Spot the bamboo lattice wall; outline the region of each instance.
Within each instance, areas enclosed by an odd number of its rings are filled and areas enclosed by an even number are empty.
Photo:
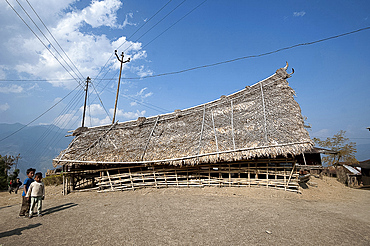
[[[69,190],[79,191],[96,190],[100,192],[134,190],[147,187],[164,188],[174,187],[178,188],[185,187],[260,187],[262,186],[272,188],[299,192],[297,178],[298,175],[294,168],[294,161],[286,159],[275,159],[271,160],[260,159],[262,160],[252,161],[229,163],[206,164],[191,166],[184,166],[180,167],[176,166],[161,165],[155,166],[144,166],[106,167],[95,170],[86,170],[70,169],[68,174],[69,184]]]

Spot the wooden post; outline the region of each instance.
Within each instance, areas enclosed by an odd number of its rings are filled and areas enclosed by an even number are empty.
[[[187,170],[187,187],[189,187],[189,176],[188,167]]]
[[[122,182],[120,174],[120,170],[118,168],[118,175],[119,173],[118,179],[119,177],[120,186],[122,187]],[[122,189],[121,187],[122,191],[123,191],[123,187]]]
[[[211,166],[209,166],[209,170],[208,181],[209,186],[210,186],[211,176]]]
[[[177,187],[179,187],[178,177],[176,168],[175,170],[175,175],[176,179]]]
[[[230,164],[228,165],[229,169],[229,187],[231,187],[231,171]]]
[[[270,163],[267,162],[266,166],[267,164],[266,170],[267,170],[266,174],[267,184],[267,189],[269,186],[269,168],[268,164]]]
[[[130,177],[130,179],[133,191],[135,189],[134,186],[132,175],[130,169],[131,168],[128,168]]]
[[[119,58],[117,54],[117,50],[115,50],[115,54],[117,58],[120,62],[121,63],[120,65],[119,82],[118,82],[116,98],[115,102],[114,113],[112,123],[113,125],[115,121],[115,119],[117,106],[119,91],[121,75],[122,71],[122,67],[124,63],[129,62],[130,62],[130,58],[127,59],[129,60],[123,61],[124,53],[125,52],[122,52],[121,57],[121,59]]]
[[[250,178],[250,164],[248,161],[248,186],[250,187],[251,186],[250,181],[251,183]]]
[[[106,171],[110,184],[112,192],[114,190],[111,180],[108,170],[106,170]]]
[[[156,188],[158,188],[156,177],[155,172],[155,168],[153,164],[153,172],[155,183]]]
[[[286,184],[285,191],[287,189],[290,181],[295,168],[295,162],[294,162],[290,175],[287,183]]]
[[[66,195],[65,188],[65,165],[62,166],[62,170],[63,184],[63,190],[62,194],[65,195]]]
[[[164,171],[164,176],[166,188],[168,188],[167,180],[166,175],[166,171]]]
[[[82,123],[82,127],[84,127],[85,118],[86,106],[88,91],[88,84],[90,80],[89,76],[88,78],[87,76],[86,83],[86,87],[85,92],[86,90],[85,96],[84,107],[83,116]]]

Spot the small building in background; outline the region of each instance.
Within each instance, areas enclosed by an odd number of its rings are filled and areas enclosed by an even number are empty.
[[[362,185],[366,186],[370,186],[370,159],[368,160],[362,161],[358,164],[361,169],[362,181]]]
[[[337,173],[337,177],[338,181],[347,185],[350,187],[359,187],[361,184],[361,169],[360,167],[356,167],[352,165],[344,163],[338,163],[337,168],[336,166]]]
[[[321,154],[333,154],[333,155],[337,154],[337,152],[322,148],[314,147],[314,148],[310,150],[303,153],[303,154],[296,157],[297,161],[297,168],[301,170],[305,170],[310,173],[316,175],[321,174],[325,169],[326,171],[326,167],[323,167],[322,163]]]

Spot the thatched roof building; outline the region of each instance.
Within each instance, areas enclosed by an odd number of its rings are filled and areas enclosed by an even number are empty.
[[[133,164],[158,165],[162,164],[175,165],[195,165],[203,163],[229,162],[261,157],[295,156],[312,149],[313,144],[305,127],[300,108],[294,97],[295,93],[286,80],[291,75],[286,72],[287,66],[278,70],[273,75],[253,85],[227,96],[222,96],[214,101],[190,108],[147,118],[141,117],[136,120],[115,124],[74,130],[75,137],[66,150],[62,151],[58,157],[53,160],[53,166],[71,163],[78,164]]]

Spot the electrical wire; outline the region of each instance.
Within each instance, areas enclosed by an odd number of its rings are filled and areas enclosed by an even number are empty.
[[[80,82],[75,78],[59,60],[51,51],[47,46],[40,38],[32,29],[25,21],[20,15],[8,1],[9,0],[5,0],[11,8],[23,22],[28,28],[36,37],[50,53],[58,62],[67,72],[72,78],[74,78],[79,85],[80,86],[81,86]]]
[[[115,49],[117,50],[121,47],[126,43],[128,39],[130,39],[141,29],[148,23],[159,13],[173,0],[170,0],[163,6],[142,25],[129,37],[120,45]],[[93,80],[96,80],[107,65],[108,63],[114,55],[112,53],[111,55],[106,62],[103,67],[102,67],[97,75]],[[104,78],[106,74],[102,77]]]
[[[29,2],[28,0],[26,0],[26,1],[33,11],[45,28],[53,39],[57,44],[60,49],[61,49],[64,54],[72,64],[76,70],[77,70],[81,77],[81,78],[85,78],[84,77],[76,66],[64,50],[54,36],[47,27],[44,23],[40,17]]]
[[[144,49],[146,47],[155,40],[166,32],[182,20],[198,8],[206,2],[208,0],[204,0],[203,2],[198,5],[186,14],[181,18],[174,23],[169,27],[163,31],[163,32],[158,35],[153,39],[150,41],[144,46],[141,48]]]
[[[107,115],[110,119],[111,120],[112,120],[108,112],[103,104],[103,103],[99,95],[99,94],[94,85],[95,84],[91,82],[91,84],[93,87],[93,88],[96,93],[97,97],[98,97],[101,104],[102,104],[103,108],[105,111]],[[93,102],[95,100],[94,98]]]
[[[53,130],[54,126],[60,126],[58,130],[54,132],[54,134],[50,139],[46,145],[45,143],[46,146],[53,147],[56,145],[56,141],[55,141],[59,134],[61,134],[63,130],[64,132],[63,126],[65,127],[68,123],[68,122],[66,123],[67,119],[62,117],[58,118],[57,116],[57,120],[53,122],[54,123],[48,126],[48,127],[39,138],[35,141],[33,145],[32,145],[25,151],[24,156],[26,156],[30,153],[34,153],[39,147],[42,143],[46,141],[47,137],[50,135]],[[59,116],[61,116],[68,112],[72,110],[72,111],[75,110],[76,106],[84,91],[82,90],[78,90],[67,106],[63,109]],[[47,150],[45,148],[43,152],[44,154]],[[70,121],[69,119],[69,122],[73,119],[73,115]],[[38,155],[42,156],[41,154]],[[77,110],[75,113],[76,114]]]
[[[149,32],[160,23],[165,19],[179,7],[186,1],[188,0],[184,0],[173,9],[168,13],[161,19],[148,30],[138,38],[133,42],[137,42]],[[103,78],[105,78],[105,77],[108,73],[109,72],[113,69],[111,67],[110,70],[109,68],[105,74],[104,74]],[[123,52],[125,52],[134,44],[132,44],[126,48]],[[123,45],[122,43],[121,47]],[[112,54],[111,57],[113,56]]]
[[[306,46],[311,45],[318,43],[345,36],[370,29],[370,26],[369,26],[352,31],[337,35],[310,42],[296,44],[291,46],[286,47],[264,53],[236,58],[229,60],[214,63],[205,65],[198,66],[190,68],[172,72],[163,73],[155,75],[151,75],[140,77],[125,77],[120,79],[123,79],[134,80],[150,78],[178,74],[195,70],[205,68],[216,66],[241,60],[252,58],[256,58],[264,56],[269,55],[283,51],[295,48],[302,46]]]
[[[77,78],[82,79],[77,74],[67,62],[64,58],[55,47],[46,36],[39,27],[28,13],[19,2],[18,0],[16,0],[16,1],[20,7],[21,7],[24,12],[36,27],[39,31],[44,37],[50,45],[57,53],[62,59],[65,63],[71,70],[75,75]],[[34,11],[36,14],[38,16],[36,12]],[[41,21],[43,23],[41,19],[39,18]],[[31,7],[33,10],[32,6]],[[81,76],[83,77],[82,74]]]
[[[0,142],[1,142],[10,137],[22,130],[26,127],[28,126],[43,116],[51,110],[61,102],[80,86],[79,84],[77,87],[76,87],[65,96],[57,102],[44,112],[28,123],[12,133],[1,139],[0,138]]]

